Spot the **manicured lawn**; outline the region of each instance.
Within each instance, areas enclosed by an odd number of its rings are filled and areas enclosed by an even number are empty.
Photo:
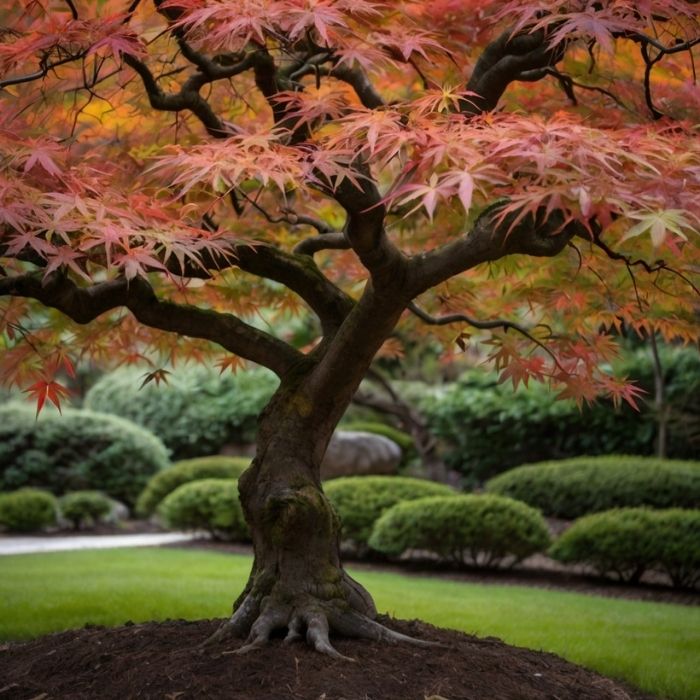
[[[484,636],[497,636],[512,644],[550,651],[610,676],[622,679],[662,697],[687,700],[700,697],[700,608],[611,599],[523,587],[468,584],[420,576],[409,576],[356,570],[354,576],[370,589],[380,610],[404,618],[421,618],[434,624]],[[0,557],[0,640],[23,639],[88,623],[106,625],[171,618],[191,619],[226,616],[230,611],[231,603],[244,584],[250,565],[250,557],[189,550],[163,549],[125,549]]]

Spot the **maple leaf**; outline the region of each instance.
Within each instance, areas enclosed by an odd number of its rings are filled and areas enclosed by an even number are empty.
[[[172,373],[162,368],[158,368],[150,372],[145,373],[143,376],[144,378],[139,388],[140,389],[152,382],[154,382],[156,386],[160,386],[161,382],[168,384],[168,377]]]
[[[36,416],[38,417],[47,399],[53,403],[61,413],[61,398],[69,396],[71,393],[69,389],[63,386],[54,380],[43,377],[23,391],[29,394],[36,400],[37,407]]]

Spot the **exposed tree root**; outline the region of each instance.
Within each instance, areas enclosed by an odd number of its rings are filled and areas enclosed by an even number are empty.
[[[356,660],[341,654],[330,643],[331,631],[343,636],[393,643],[405,643],[425,647],[441,646],[433,642],[417,639],[390,629],[372,619],[368,614],[354,610],[347,600],[323,601],[308,595],[300,596],[296,601],[288,603],[279,602],[279,598],[268,595],[258,605],[253,594],[249,592],[235,612],[201,647],[206,647],[229,638],[247,636],[245,643],[239,648],[221,652],[225,655],[230,654],[242,655],[259,649],[267,644],[274,632],[286,629],[285,645],[305,638],[307,643],[317,651],[334,658],[352,662]],[[368,597],[365,593],[359,597],[365,609]],[[359,584],[353,591],[356,595],[360,589]],[[374,606],[369,609],[374,615]]]

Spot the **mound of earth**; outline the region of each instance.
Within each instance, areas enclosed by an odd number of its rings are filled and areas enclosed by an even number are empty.
[[[267,648],[242,656],[231,654],[242,642],[221,643],[202,653],[195,648],[217,628],[218,621],[146,623],[110,629],[93,627],[50,635],[25,643],[12,643],[0,647],[0,696],[1,700],[106,699],[140,698],[166,700],[187,700],[195,698],[238,700],[503,700],[651,700],[649,696],[552,655],[509,646],[493,638],[482,639],[420,623],[385,619],[389,626],[407,634],[438,642],[444,646],[425,648],[335,638],[334,643],[340,653],[354,658],[356,662],[330,659],[297,642],[287,646],[275,639]]]

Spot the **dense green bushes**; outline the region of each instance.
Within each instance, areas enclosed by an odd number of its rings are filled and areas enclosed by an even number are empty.
[[[115,414],[129,419],[155,433],[171,451],[173,460],[215,454],[227,443],[250,443],[254,441],[258,415],[276,389],[277,379],[270,371],[258,369],[222,374],[208,367],[182,367],[168,376],[168,383],[150,383],[140,388],[143,381],[143,370],[131,368],[121,369],[104,376],[87,392],[85,404],[88,408]]]
[[[434,495],[448,495],[456,492],[444,485],[424,480],[405,477],[383,476],[339,477],[324,483],[324,491],[340,518],[342,527],[342,539],[352,542],[361,550],[365,547],[375,522],[385,510],[399,502]]]
[[[36,420],[34,409],[20,404],[9,404],[0,409],[0,490],[14,490],[28,485],[46,489],[58,495],[71,491],[90,489],[100,490],[119,500],[132,504],[151,475],[166,467],[169,463],[166,449],[156,437],[128,421],[115,416],[84,410],[64,409],[63,415],[44,413]]]
[[[217,539],[236,540],[249,540],[248,530],[238,497],[237,479],[203,479],[181,485],[166,497],[159,506],[158,513],[170,527],[192,530],[205,530]]]
[[[492,567],[508,561],[513,565],[530,555],[546,548],[549,543],[547,527],[542,517],[535,509],[514,500],[497,496],[479,495],[455,495],[423,498],[398,504],[385,512],[375,524],[369,543],[371,547],[387,554],[398,555],[410,549],[424,550],[456,563]]]
[[[625,404],[616,410],[610,401],[602,400],[580,410],[573,401],[556,400],[556,393],[544,385],[533,382],[514,391],[508,383],[499,384],[496,375],[477,370],[468,371],[455,383],[422,399],[420,405],[432,431],[443,443],[445,460],[450,467],[462,473],[469,484],[482,483],[492,476],[520,464],[585,455],[625,453],[653,455],[656,436],[656,418],[651,400],[654,394],[653,367],[649,349],[643,348],[626,354],[615,366],[615,371],[636,381],[647,393],[648,402],[642,402],[640,414]],[[671,417],[668,438],[668,457],[684,459],[693,458],[700,449],[697,439],[700,427],[700,355],[695,348],[662,348],[662,361],[665,372],[667,397]]]
[[[601,575],[615,577],[622,581],[637,582],[646,571],[659,570],[667,574],[676,587],[690,587],[700,582],[700,511],[673,509],[656,511],[641,508],[613,510],[588,516],[580,519],[556,541],[549,552],[552,557],[564,563],[575,563],[588,565]]]
[[[86,524],[95,524],[111,512],[112,504],[106,496],[98,491],[77,491],[62,496],[59,500],[59,506],[62,517],[70,522],[76,531]]]
[[[658,508],[696,508],[700,506],[700,462],[686,462],[634,456],[610,456],[606,457],[587,457],[528,465],[516,468],[489,481],[486,486],[488,491],[520,500],[542,510],[545,515],[569,519],[573,519],[589,513],[602,511],[617,507],[648,506]]]
[[[151,478],[138,498],[136,509],[140,515],[147,516],[154,512],[159,503],[170,493],[181,485],[198,480],[211,478],[226,479],[237,479],[250,464],[250,459],[246,458],[219,456],[211,456],[181,461],[156,474]]]
[[[37,531],[56,523],[57,505],[55,497],[48,492],[32,488],[25,488],[9,493],[0,493],[0,526],[15,532],[28,532]]]

